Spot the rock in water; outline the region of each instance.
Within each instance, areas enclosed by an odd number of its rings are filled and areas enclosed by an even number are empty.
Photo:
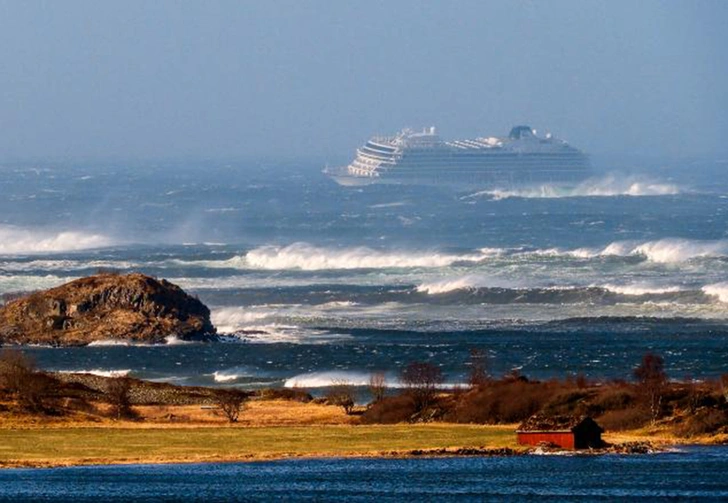
[[[186,293],[179,287],[164,280],[160,280],[138,273],[126,274],[103,274],[82,278],[52,289],[35,293],[11,302],[0,309],[0,343],[11,344],[48,344],[56,346],[76,346],[98,341],[115,340],[150,343],[164,343],[167,336],[173,335],[186,340],[205,340],[214,338],[216,331],[210,320],[210,311],[202,302]]]

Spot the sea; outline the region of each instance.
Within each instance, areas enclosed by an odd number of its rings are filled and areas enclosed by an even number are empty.
[[[728,450],[724,447],[683,447],[672,452],[646,455],[565,455],[498,457],[407,459],[300,459],[265,462],[170,465],[89,466],[46,469],[0,469],[0,501],[71,501],[82,503],[141,501],[154,502],[192,501],[197,502],[260,501],[556,501],[727,501],[728,483],[724,478],[728,467]]]
[[[139,271],[176,283],[208,305],[222,341],[192,344],[170,333],[165,345],[153,346],[106,340],[81,348],[24,347],[43,370],[129,376],[174,384],[247,388],[296,387],[318,394],[333,383],[347,382],[360,388],[359,401],[367,401],[366,386],[373,372],[384,372],[389,387],[397,388],[401,370],[412,361],[425,361],[440,366],[448,386],[467,382],[469,355],[475,348],[487,356],[488,372],[497,377],[515,371],[534,380],[583,375],[593,379],[629,379],[646,352],[662,355],[670,379],[715,379],[728,371],[728,159],[603,158],[594,160],[594,176],[574,186],[551,184],[532,187],[476,187],[381,185],[343,188],[322,174],[323,161],[216,160],[140,162],[48,161],[0,164],[0,297],[7,299],[102,271]],[[583,463],[572,459],[498,460],[373,461],[291,462],[254,465],[277,474],[292,470],[374,470],[377,478],[401,462],[418,477],[464,466],[462,477],[481,466],[503,470],[512,462],[543,471],[543,463]],[[116,468],[42,472],[48,476],[111,477]],[[613,457],[585,462],[590,466],[617,470],[637,461]],[[714,450],[660,458],[669,465],[705,452],[712,464]],[[156,468],[164,476],[181,476],[188,468]],[[229,465],[224,473],[246,472],[249,468]]]

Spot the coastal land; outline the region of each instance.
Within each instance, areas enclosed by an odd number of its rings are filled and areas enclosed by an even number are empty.
[[[467,363],[467,388],[447,389],[440,367],[431,362],[413,361],[401,368],[396,387],[389,387],[384,372],[372,373],[368,387],[333,381],[314,398],[307,390],[292,388],[245,390],[232,387],[179,386],[118,376],[42,371],[20,350],[7,347],[0,351],[0,467],[57,466],[100,464],[223,462],[309,457],[504,456],[558,450],[558,444],[547,441],[535,446],[518,445],[516,430],[571,432],[588,419],[598,432],[586,453],[645,453],[682,443],[728,444],[728,374],[716,381],[669,381],[662,357],[647,352],[630,380],[593,381],[582,375],[544,381],[532,380],[516,371],[496,379],[489,374],[486,353],[473,348]],[[169,282],[140,274],[105,273],[70,282],[54,289],[8,300],[0,309],[0,344],[74,346],[110,339],[125,342],[164,343],[170,336],[212,343],[217,338],[207,306]]]
[[[215,390],[204,388],[189,389],[170,385],[133,380],[135,402],[144,402],[144,389],[148,390],[147,398],[151,403],[133,404],[123,417],[118,417],[109,398],[94,394],[94,389],[114,379],[79,374],[63,376],[72,389],[82,392],[72,399],[67,396],[40,414],[23,411],[6,398],[0,405],[0,467],[46,467],[111,464],[143,464],[256,461],[289,458],[351,457],[390,457],[523,455],[535,449],[517,444],[515,432],[519,424],[467,424],[443,421],[384,424],[366,424],[366,413],[372,407],[356,406],[349,411],[322,398],[314,399],[301,390],[269,390],[248,396],[232,422],[213,398]],[[728,440],[726,433],[685,436],[678,435],[671,419],[636,428],[604,433],[605,449],[584,451],[590,453],[629,452],[649,452],[680,444],[726,444]],[[441,393],[439,399],[449,399],[449,393]]]

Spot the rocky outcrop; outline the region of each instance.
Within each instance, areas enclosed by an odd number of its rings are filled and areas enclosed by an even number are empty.
[[[0,343],[11,344],[47,344],[57,346],[70,346],[85,345],[95,341],[117,340],[150,343],[163,343],[167,337],[173,335],[181,339],[192,340],[205,340],[215,336],[215,329],[211,323],[209,309],[197,299],[188,295],[179,287],[164,280],[160,280],[138,273],[126,274],[102,274],[79,279],[55,288],[40,292],[9,302],[0,309]]]

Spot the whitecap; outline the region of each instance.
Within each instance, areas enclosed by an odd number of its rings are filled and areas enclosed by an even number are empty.
[[[0,254],[5,255],[55,253],[108,247],[113,245],[114,241],[109,237],[104,235],[72,230],[57,231],[42,229],[23,228],[5,225],[0,225]]]
[[[84,369],[80,370],[65,370],[59,371],[59,373],[72,374],[86,374],[98,376],[103,377],[126,377],[131,373],[131,369],[115,369],[111,370],[99,369]]]
[[[703,286],[702,290],[705,294],[716,297],[723,303],[728,303],[728,282],[722,282]]]
[[[647,197],[673,195],[679,194],[683,191],[678,185],[666,183],[639,175],[628,176],[612,174],[601,178],[592,178],[574,186],[550,184],[512,189],[493,189],[481,191],[465,196],[461,199],[469,199],[487,196],[495,200],[501,200],[511,198],[558,198],[581,197],[611,197],[620,196]]]

